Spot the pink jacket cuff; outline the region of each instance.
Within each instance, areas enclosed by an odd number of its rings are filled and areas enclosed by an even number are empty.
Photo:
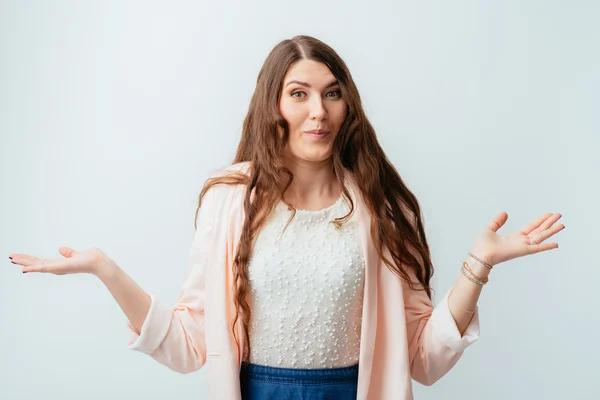
[[[157,349],[163,341],[166,336],[171,324],[173,309],[165,304],[162,303],[151,294],[149,293],[151,300],[151,305],[147,316],[141,328],[141,333],[133,326],[128,319],[127,326],[131,335],[128,345],[128,349],[139,351],[149,355]]]
[[[442,343],[457,353],[463,352],[469,346],[479,339],[480,330],[479,321],[479,313],[477,304],[474,313],[470,323],[464,333],[462,338],[450,310],[448,302],[448,298],[450,291],[449,289],[441,302],[434,309],[430,318],[434,334],[439,340]]]

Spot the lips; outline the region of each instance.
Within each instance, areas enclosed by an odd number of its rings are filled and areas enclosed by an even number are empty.
[[[319,135],[324,135],[330,132],[328,131],[330,130],[320,129],[315,129],[317,130],[312,130],[306,131],[304,132],[308,134]]]

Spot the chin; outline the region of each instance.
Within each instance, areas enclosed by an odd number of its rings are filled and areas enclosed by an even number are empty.
[[[321,162],[331,158],[333,149],[329,146],[306,146],[288,147],[285,152],[290,156],[299,160],[310,162]]]
[[[304,154],[299,157],[297,157],[305,161],[314,162],[321,162],[326,160],[330,158],[331,157],[331,153],[328,153],[324,154]]]

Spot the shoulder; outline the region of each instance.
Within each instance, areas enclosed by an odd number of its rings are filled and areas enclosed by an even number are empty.
[[[241,200],[245,193],[246,184],[242,183],[237,183],[233,181],[228,181],[227,177],[244,176],[249,176],[250,172],[250,162],[240,162],[216,171],[211,174],[204,184],[206,184],[213,180],[217,179],[218,181],[208,189],[204,196],[205,198],[202,202],[203,206],[210,208],[215,212],[224,211],[233,203],[237,203],[236,199]]]
[[[233,164],[230,166],[223,169],[217,171],[212,174],[210,178],[222,177],[239,173],[248,176],[250,173],[251,161],[247,161],[245,162],[241,162]]]

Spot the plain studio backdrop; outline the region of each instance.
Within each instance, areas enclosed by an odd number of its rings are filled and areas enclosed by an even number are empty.
[[[455,281],[476,235],[502,210],[510,215],[501,235],[519,229],[546,212],[561,212],[566,229],[555,236],[560,248],[497,265],[479,300],[481,335],[450,372],[430,388],[413,382],[416,399],[599,399],[599,304],[598,163],[600,86],[599,5],[594,1],[412,2],[270,2],[14,1],[0,4],[1,252],[5,260],[0,272],[0,399],[204,399],[205,371],[182,376],[141,353],[127,350],[126,317],[102,283],[92,275],[23,274],[7,257],[14,252],[57,258],[60,245],[82,250],[97,246],[115,260],[141,287],[173,305],[177,300],[191,243],[197,197],[207,175],[231,163],[261,64],[276,42],[304,33],[330,44],[348,64],[382,146],[422,206],[435,268],[435,305]]]

